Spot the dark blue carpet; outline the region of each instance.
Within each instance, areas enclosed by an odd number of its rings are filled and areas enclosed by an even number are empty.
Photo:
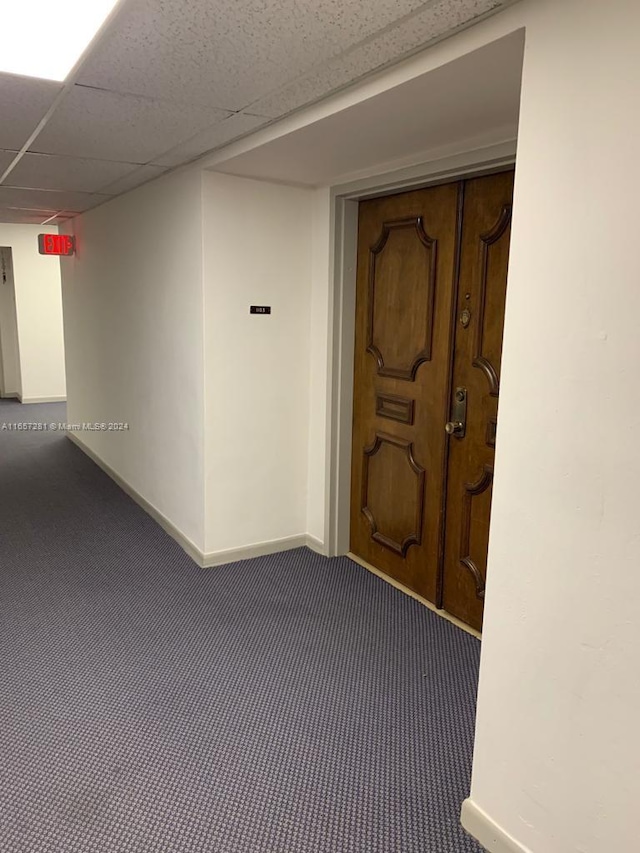
[[[459,827],[459,808],[469,788],[479,643],[347,559],[326,559],[304,549],[207,570],[199,569],[165,533],[62,434],[0,430],[0,846],[2,853],[329,853],[474,853],[480,849]],[[0,422],[64,420],[64,405],[27,406],[1,401]]]

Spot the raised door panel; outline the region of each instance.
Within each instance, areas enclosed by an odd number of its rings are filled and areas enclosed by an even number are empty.
[[[467,181],[465,185],[455,337],[452,390],[466,389],[466,430],[463,437],[452,435],[449,440],[446,510],[446,532],[441,605],[447,610],[480,631],[482,624],[486,575],[495,448],[498,431],[498,404],[510,234],[513,175],[513,171]]]
[[[467,583],[471,579],[474,585],[476,599],[483,601],[486,581],[486,561],[488,545],[489,526],[487,522],[490,516],[491,498],[491,491],[493,480],[493,470],[489,465],[485,465],[477,481],[463,484],[459,555],[460,564],[468,572]]]
[[[501,205],[493,226],[487,231],[479,235],[477,275],[477,313],[474,335],[474,348],[472,365],[483,372],[487,380],[490,396],[499,397],[499,382],[506,294],[506,273],[508,264],[511,215],[511,203]]]
[[[404,557],[412,545],[420,545],[422,541],[425,471],[415,460],[413,442],[377,432],[373,445],[364,450],[362,486],[362,510],[369,523],[373,540]],[[404,499],[400,504],[388,500],[388,494],[401,493]]]
[[[445,437],[441,427],[447,410],[451,317],[454,296],[455,250],[460,185],[454,184],[362,202],[360,206],[358,251],[352,464],[351,551],[434,602],[436,597],[442,534]]]
[[[414,216],[399,221],[383,223],[380,238],[370,250],[369,265],[369,307],[368,316],[369,334],[368,351],[376,359],[378,375],[413,380],[421,363],[431,359],[437,242],[424,231],[423,216]],[[407,313],[406,308],[407,300],[411,303],[412,311]]]

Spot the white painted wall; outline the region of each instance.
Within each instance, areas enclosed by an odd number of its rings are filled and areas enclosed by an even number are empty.
[[[309,384],[311,276],[314,195],[313,191],[203,172],[203,205],[206,365],[206,550],[209,554],[305,534],[307,529],[306,514],[310,407]],[[251,305],[271,305],[271,316],[250,316]]]
[[[32,225],[0,224],[0,246],[12,247],[16,313],[19,348],[21,387],[6,390],[21,391],[23,402],[45,399],[64,399],[66,395],[60,263],[58,258],[39,255],[37,236],[44,231],[55,233],[57,229]],[[14,344],[10,339],[7,346],[15,352]],[[16,378],[14,366],[14,385]]]
[[[0,247],[0,380],[0,396],[15,397],[21,395],[20,359],[19,352],[17,318],[12,256],[11,247]]]
[[[640,124],[635,106],[640,94],[640,4],[626,0],[527,0],[364,85],[369,97],[413,73],[423,73],[436,53],[442,61],[524,27],[526,40],[512,251],[502,382],[500,424],[473,784],[466,815],[489,850],[555,853],[636,850],[640,836],[633,808],[640,799],[640,741],[636,735],[640,701],[638,613],[640,609],[639,526],[636,491],[640,466],[637,444],[640,405],[633,392],[640,349],[636,318],[640,313],[640,287],[634,237],[638,172],[635,163]],[[322,435],[310,434],[308,524],[319,517],[330,481],[312,473]],[[311,411],[323,409],[322,365],[331,358],[320,337],[312,359]],[[331,268],[330,250],[313,254],[313,300],[322,305],[322,268]],[[347,93],[335,106],[344,110],[347,97],[355,103],[360,94]],[[317,119],[332,109],[327,101],[317,108]],[[252,149],[247,139],[230,153]],[[298,122],[312,123],[312,107]],[[264,139],[277,139],[277,124]]]
[[[635,392],[640,361],[640,282],[637,252],[640,67],[640,4],[627,0],[541,0],[523,5],[527,30],[500,406],[500,418],[472,794],[472,802],[519,843],[515,848],[541,853],[632,851],[640,846],[637,805],[640,800],[640,678],[637,671],[640,654],[640,514],[638,510],[640,400]]]
[[[204,398],[201,182],[198,171],[169,175],[74,219],[65,229],[77,237],[77,255],[62,266],[68,382],[68,421],[73,422],[127,422],[131,428],[125,432],[81,432],[78,438],[200,550],[204,547]]]
[[[196,547],[208,555],[306,535],[310,414],[323,419],[323,410],[310,412],[309,367],[311,341],[312,241],[314,218],[328,210],[328,194],[189,170],[156,181],[75,219],[69,227],[77,237],[77,256],[63,267],[69,391],[69,422],[128,422],[131,430],[123,433],[83,432],[78,437],[94,455]],[[313,346],[322,348],[327,323],[325,271]],[[271,304],[271,316],[250,316],[250,304]],[[320,540],[324,506],[313,507]],[[321,458],[315,463],[314,476],[324,476]],[[324,243],[328,243],[328,224],[324,225]]]

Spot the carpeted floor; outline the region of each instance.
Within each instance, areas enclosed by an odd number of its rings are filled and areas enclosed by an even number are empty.
[[[12,432],[1,428],[8,421],[64,421],[64,405],[27,406],[0,401],[0,850],[4,853],[415,853],[475,853],[481,849],[459,827],[459,809],[469,787],[479,643],[346,558],[326,559],[304,549],[207,570],[199,569],[165,533],[63,435],[47,432]]]

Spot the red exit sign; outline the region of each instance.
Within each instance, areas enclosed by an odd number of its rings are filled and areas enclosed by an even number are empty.
[[[75,240],[73,236],[54,234],[39,234],[38,239],[39,253],[45,255],[67,256],[75,254]]]

